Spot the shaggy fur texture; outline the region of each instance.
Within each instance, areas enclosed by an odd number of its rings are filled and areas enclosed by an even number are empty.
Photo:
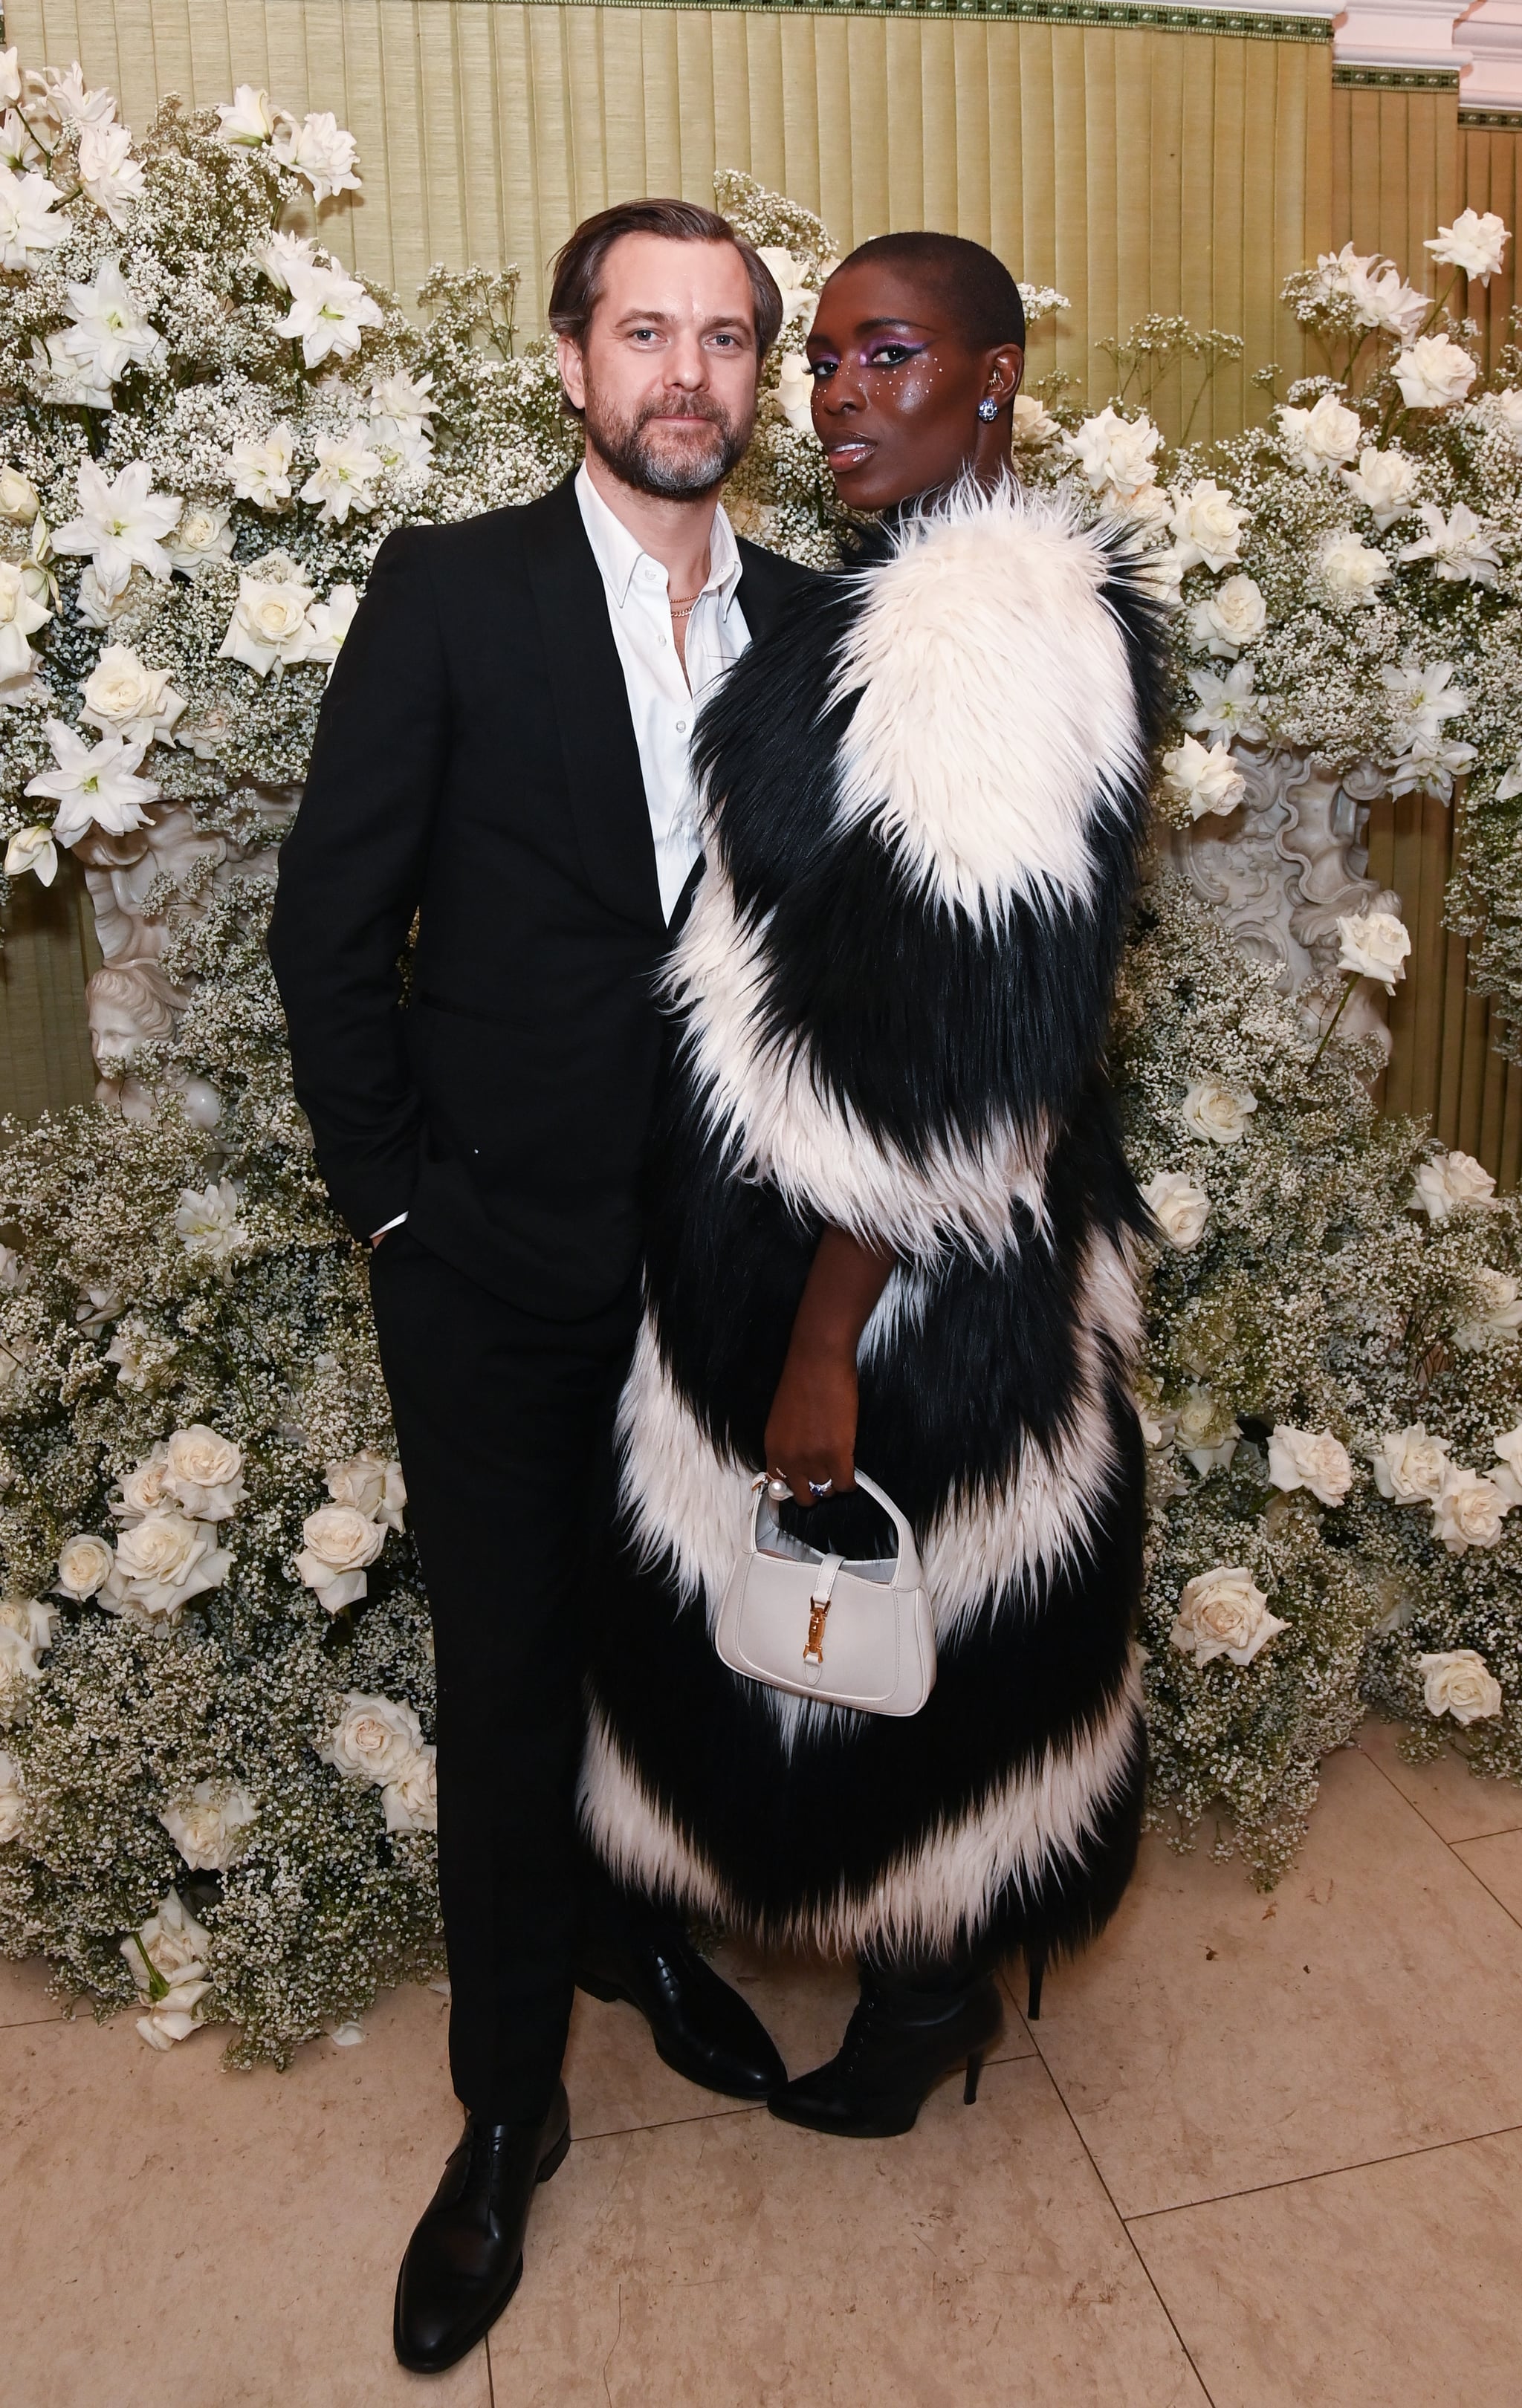
[[[1141,836],[1161,688],[1156,622],[1124,554],[1051,506],[970,489],[876,539],[855,567],[812,590],[732,674],[698,728],[711,819],[708,873],[670,968],[671,1067],[653,1152],[647,1317],[621,1410],[622,1518],[596,1580],[592,1730],[582,1790],[585,1828],[618,1876],[763,1933],[910,1956],[961,1943],[1072,1946],[1100,1925],[1123,1889],[1134,1853],[1145,1758],[1129,1631],[1141,1575],[1141,1448],[1127,1389],[1138,1328],[1128,1254],[1145,1216],[1121,1154],[1099,1063]],[[892,1246],[899,1262],[861,1343],[858,1455],[914,1525],[938,1626],[939,1682],[925,1709],[903,1722],[843,1713],[738,1680],[716,1658],[710,1626],[746,1526],[750,1484],[803,1283],[826,1221]],[[855,1555],[892,1551],[878,1508],[851,1495],[783,1520],[814,1545]]]

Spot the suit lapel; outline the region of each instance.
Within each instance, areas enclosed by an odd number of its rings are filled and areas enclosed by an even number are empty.
[[[761,548],[742,539],[739,544],[742,570],[738,589],[738,600],[752,639],[755,641],[769,632],[787,589],[783,578],[778,574],[774,556]]]
[[[612,634],[602,580],[584,531],[571,478],[524,513],[524,538],[527,571],[544,641],[552,699],[561,738],[578,841],[588,881],[608,909],[665,933],[650,816],[623,670]]]

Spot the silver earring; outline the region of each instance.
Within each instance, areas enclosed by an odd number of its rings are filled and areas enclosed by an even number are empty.
[[[985,396],[977,405],[977,414],[980,420],[985,423],[991,423],[998,417],[998,404],[992,396]]]

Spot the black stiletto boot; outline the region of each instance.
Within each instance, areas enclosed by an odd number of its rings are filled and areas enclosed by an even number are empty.
[[[824,2066],[787,2084],[768,2100],[771,2112],[784,2121],[843,2137],[883,2138],[911,2130],[931,2088],[949,2073],[965,2066],[964,2100],[973,2104],[984,2057],[1002,2031],[1003,2011],[998,1982],[989,1974],[979,1975],[957,1988],[916,1989],[864,1966],[861,1996],[838,2055]]]

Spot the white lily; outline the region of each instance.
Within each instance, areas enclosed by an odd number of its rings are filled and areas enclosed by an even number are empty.
[[[331,354],[340,359],[351,357],[359,350],[365,327],[378,328],[384,322],[380,308],[357,280],[337,268],[309,265],[291,271],[292,310],[277,322],[277,331],[302,345],[304,363],[310,369]]]
[[[45,731],[58,767],[29,781],[23,793],[54,800],[59,805],[51,833],[57,843],[71,848],[93,824],[111,834],[122,834],[147,824],[146,805],[158,799],[162,791],[155,781],[136,775],[148,745],[112,734],[93,747],[64,723],[53,718],[45,724]]]
[[[384,462],[378,452],[366,447],[356,431],[338,437],[317,436],[314,446],[318,466],[301,491],[301,500],[320,506],[323,523],[342,525],[351,512],[368,513],[378,504],[373,481],[383,473]]]
[[[8,166],[0,165],[0,267],[11,270],[26,270],[35,253],[46,251],[69,239],[70,224],[50,214],[65,197],[62,192],[43,176],[32,170],[21,175]]]
[[[128,463],[110,482],[95,460],[84,459],[79,466],[78,482],[80,514],[53,532],[54,551],[91,557],[101,596],[108,602],[123,591],[135,565],[142,567],[157,580],[167,580],[173,566],[161,541],[177,525],[184,507],[179,497],[151,492],[151,467],[144,460]]]
[[[126,127],[115,124],[88,123],[81,129],[79,144],[79,168],[81,185],[88,196],[120,231],[125,228],[131,211],[144,197],[145,184],[142,165],[131,156],[131,133]]]
[[[1459,501],[1446,518],[1438,504],[1424,502],[1419,511],[1428,531],[1425,537],[1403,547],[1399,557],[1403,562],[1431,559],[1437,578],[1445,581],[1466,581],[1491,586],[1495,585],[1502,562],[1484,524],[1468,506]]]

